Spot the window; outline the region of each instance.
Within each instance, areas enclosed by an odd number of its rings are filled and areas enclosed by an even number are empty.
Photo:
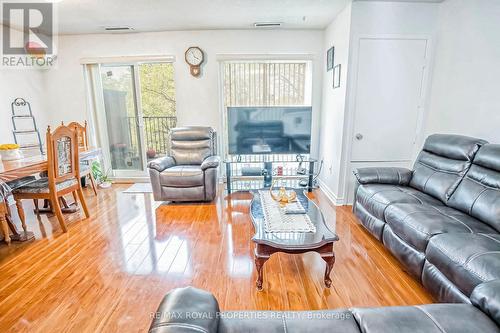
[[[225,126],[224,137],[226,156],[228,151],[228,117],[227,113],[228,107],[249,106],[267,107],[278,106],[311,106],[311,61],[228,61],[222,63],[223,69],[224,108]],[[259,161],[264,157],[260,155],[246,155],[237,157],[246,160]],[[294,156],[282,155],[280,159],[294,158]]]

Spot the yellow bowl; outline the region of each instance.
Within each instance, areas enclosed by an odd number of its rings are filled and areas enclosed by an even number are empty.
[[[0,146],[0,150],[13,150],[18,149],[21,147],[17,144],[1,144]]]

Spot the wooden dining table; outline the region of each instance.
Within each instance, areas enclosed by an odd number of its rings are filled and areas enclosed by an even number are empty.
[[[0,181],[9,182],[29,176],[36,175],[42,172],[48,171],[47,155],[39,153],[28,154],[22,159],[6,161],[0,160]],[[79,155],[80,162],[92,160],[101,158],[102,154],[101,148],[94,148],[81,149]],[[26,241],[32,239],[34,236],[32,232],[20,233],[16,230],[15,226],[11,225],[11,230],[13,233],[13,237],[5,235],[7,241],[9,237],[14,241]],[[6,219],[6,216],[0,211],[0,220]]]

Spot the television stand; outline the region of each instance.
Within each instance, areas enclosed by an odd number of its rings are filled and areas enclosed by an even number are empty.
[[[229,157],[224,161],[226,168],[226,189],[228,194],[237,191],[246,191],[270,188],[275,178],[279,178],[285,187],[306,190],[311,193],[314,188],[314,178],[315,166],[318,160],[302,155],[266,154],[264,155],[234,155]]]

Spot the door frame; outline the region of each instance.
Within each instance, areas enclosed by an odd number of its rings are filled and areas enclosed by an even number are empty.
[[[349,64],[348,81],[347,85],[346,108],[347,116],[344,123],[343,147],[342,151],[340,177],[339,184],[343,187],[340,189],[340,195],[337,199],[337,204],[349,204],[348,200],[348,196],[350,189],[349,172],[351,164],[354,138],[354,122],[356,110],[356,103],[359,68],[359,59],[360,45],[362,40],[370,39],[393,40],[424,40],[427,42],[426,47],[426,55],[423,67],[423,73],[421,94],[417,119],[414,147],[412,153],[412,161],[417,157],[418,149],[424,141],[425,121],[428,112],[429,106],[430,85],[433,62],[434,41],[432,35],[428,34],[357,34],[351,37],[352,50],[350,54],[352,60]]]

